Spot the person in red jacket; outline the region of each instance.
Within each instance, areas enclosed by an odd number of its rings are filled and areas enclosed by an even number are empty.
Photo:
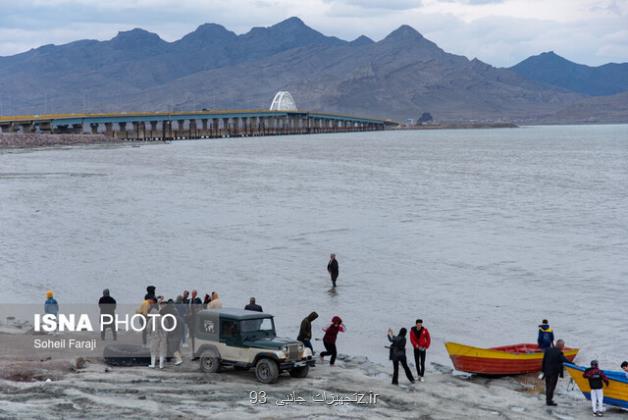
[[[325,347],[326,351],[320,353],[321,362],[325,356],[330,355],[331,357],[330,361],[330,365],[333,366],[335,362],[337,355],[336,342],[337,336],[339,332],[344,332],[345,330],[342,319],[338,316],[333,316],[331,325],[323,329],[325,332],[323,339],[323,343]]]
[[[416,319],[416,327],[412,327],[410,334],[410,338],[414,351],[415,365],[416,365],[419,381],[423,382],[425,368],[426,350],[430,347],[431,341],[430,335],[428,329],[423,326],[423,319]]]

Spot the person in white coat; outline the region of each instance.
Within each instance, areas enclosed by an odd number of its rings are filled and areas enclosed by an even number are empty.
[[[153,302],[148,313],[148,321],[147,330],[150,337],[150,344],[151,364],[147,367],[152,368],[156,368],[156,362],[159,361],[159,368],[163,369],[167,351],[167,333],[163,328],[158,305],[156,301]]]
[[[217,292],[213,291],[212,293],[211,300],[208,305],[208,309],[222,309],[223,305]]]

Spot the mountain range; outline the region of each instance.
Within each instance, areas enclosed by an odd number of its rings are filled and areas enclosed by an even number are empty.
[[[529,58],[510,68],[497,68],[481,61],[445,52],[410,26],[403,25],[378,42],[363,35],[350,42],[325,35],[307,26],[299,18],[291,18],[269,27],[257,27],[240,36],[218,24],[204,24],[177,41],[167,43],[156,34],[140,29],[121,32],[109,41],[81,40],[62,45],[47,45],[19,54],[0,58],[0,115],[79,112],[142,111],[167,111],[238,108],[268,108],[275,91],[290,90],[300,109],[343,113],[398,119],[415,118],[423,112],[430,112],[437,121],[509,121],[522,123],[595,122],[628,122],[628,63],[589,67],[571,62],[551,52]]]

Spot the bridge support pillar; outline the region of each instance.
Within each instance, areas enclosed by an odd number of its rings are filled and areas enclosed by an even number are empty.
[[[194,139],[199,138],[197,128],[197,123],[195,119],[193,119],[189,121],[189,134],[188,138]]]
[[[105,135],[108,137],[113,137],[114,135],[113,127],[113,123],[107,122],[105,124],[104,122],[105,128]]]
[[[123,139],[128,139],[128,134],[126,128],[127,123],[125,122],[120,122],[119,124],[118,122],[119,129],[118,136],[116,137]]]
[[[208,119],[202,119],[201,122],[201,128],[200,137],[203,138],[207,138],[208,136]]]

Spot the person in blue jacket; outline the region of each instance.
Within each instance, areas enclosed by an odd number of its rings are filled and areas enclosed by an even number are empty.
[[[548,322],[545,318],[539,326],[537,343],[540,349],[545,350],[554,346],[554,335],[553,331]]]
[[[49,290],[48,290],[46,295],[47,299],[45,302],[44,306],[44,310],[45,314],[51,314],[57,316],[59,312],[59,307],[58,303],[54,297],[53,291]]]

